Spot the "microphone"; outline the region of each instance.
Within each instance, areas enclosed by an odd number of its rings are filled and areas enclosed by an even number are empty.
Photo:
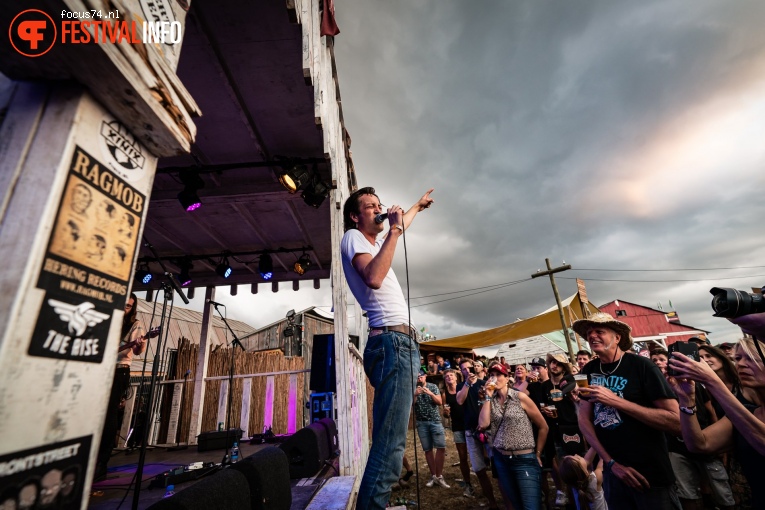
[[[388,215],[387,213],[384,213],[376,215],[375,219],[375,223],[377,224],[381,224],[382,223],[387,219]]]
[[[207,303],[218,306],[225,306],[225,304],[221,303],[209,299],[205,301]]]

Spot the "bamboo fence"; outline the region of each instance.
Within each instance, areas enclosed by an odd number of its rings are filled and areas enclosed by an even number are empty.
[[[304,358],[298,357],[285,358],[279,350],[262,352],[244,352],[237,348],[234,353],[234,374],[238,375],[301,370],[305,368]],[[182,379],[187,370],[191,370],[184,392],[182,412],[179,429],[180,437],[187,437],[190,418],[196,372],[196,363],[199,346],[182,337],[179,341],[178,354],[175,373],[171,375],[171,379]],[[273,415],[273,433],[278,434],[287,433],[289,381],[289,374],[275,376],[275,385]],[[249,429],[250,434],[263,431],[264,416],[266,377],[252,377]],[[202,431],[217,430],[218,401],[222,380],[206,381],[205,400],[203,406]],[[208,364],[208,377],[229,375],[231,352],[230,348],[218,346],[210,354]],[[234,378],[233,393],[229,425],[233,428],[239,426],[242,402],[244,378]],[[302,422],[302,404],[306,398],[304,391],[304,374],[297,374],[298,423]]]

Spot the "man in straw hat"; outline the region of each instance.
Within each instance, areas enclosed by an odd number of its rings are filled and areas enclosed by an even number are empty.
[[[589,343],[591,351],[599,357],[585,365],[581,372],[590,376],[589,388],[582,389],[578,420],[583,434],[605,463],[603,486],[609,507],[621,509],[650,509],[654,510],[680,508],[673,487],[675,477],[670,463],[664,432],[679,434],[679,409],[676,397],[660,371],[648,358],[624,353],[632,346],[631,329],[626,323],[616,320],[607,313],[596,313],[589,318],[573,322],[573,329]]]

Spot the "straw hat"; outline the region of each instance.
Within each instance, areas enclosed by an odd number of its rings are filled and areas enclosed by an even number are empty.
[[[586,339],[588,330],[592,327],[602,326],[611,329],[620,335],[619,348],[623,351],[627,351],[632,345],[633,341],[630,334],[631,328],[628,324],[614,319],[609,313],[600,312],[592,315],[587,319],[581,319],[574,322],[572,326],[573,330],[582,337]]]
[[[566,365],[570,365],[570,360],[562,353],[547,353],[546,358],[547,364],[549,364],[551,360],[555,361],[557,363]]]

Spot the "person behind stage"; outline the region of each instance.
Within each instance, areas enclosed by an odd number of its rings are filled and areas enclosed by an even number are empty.
[[[358,510],[386,508],[392,485],[397,481],[401,467],[406,441],[408,420],[412,404],[420,357],[415,330],[409,321],[409,315],[403,293],[391,266],[398,240],[417,214],[432,205],[431,188],[406,213],[396,204],[386,210],[390,229],[385,238],[377,239],[385,224],[376,222],[376,217],[384,211],[374,188],[366,187],[355,191],[345,202],[343,211],[345,233],[341,242],[341,252],[343,268],[350,289],[362,309],[367,312],[370,329],[364,355],[364,370],[374,389],[372,444],[364,474],[359,487],[357,506]]]
[[[138,299],[132,292],[125,306],[125,313],[121,332],[122,338],[117,356],[117,361],[98,454],[94,481],[105,478],[107,471],[107,466],[114,444],[118,420],[120,399],[130,383],[130,367],[133,355],[139,355],[145,351],[144,329],[137,318],[137,309]]]

